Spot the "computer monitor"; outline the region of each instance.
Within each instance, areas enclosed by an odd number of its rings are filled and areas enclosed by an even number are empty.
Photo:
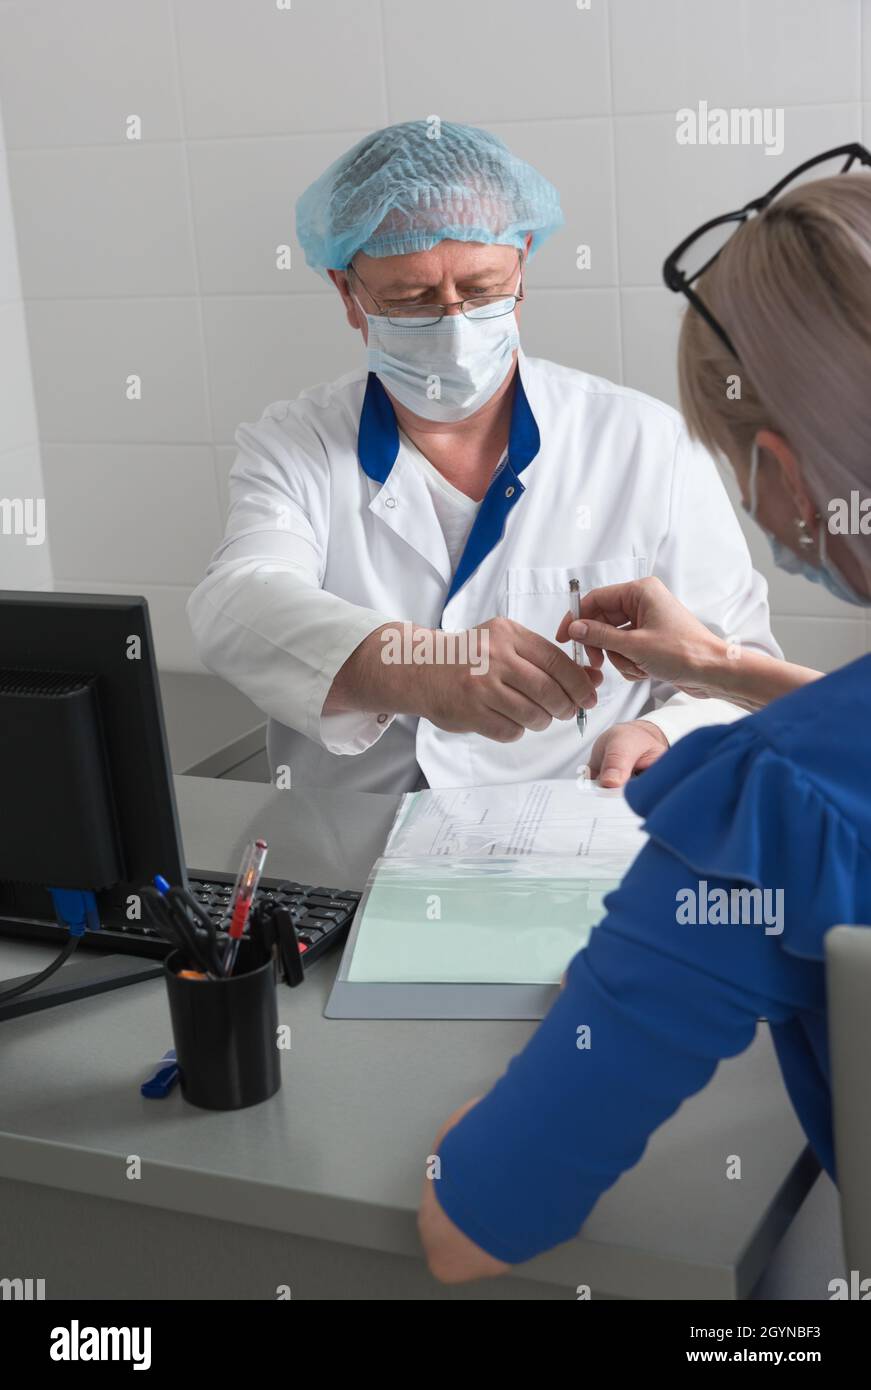
[[[188,890],[219,932],[224,930],[235,876],[225,871],[186,869],[177,815],[147,605],[142,597],[0,592],[0,965],[6,937],[68,945],[72,908],[88,904],[74,959],[63,962],[49,979],[0,980],[0,1021],[159,974],[171,946],[142,906],[140,890],[158,875]],[[359,892],[263,877],[258,892],[293,913],[304,967],[308,968],[342,940],[359,901]]]
[[[92,892],[101,927],[120,927],[129,920],[130,898],[157,873],[186,887],[186,872],[179,828],[147,604],[142,597],[0,591],[0,870],[0,929],[3,935],[35,936],[37,924],[57,921],[53,889]]]

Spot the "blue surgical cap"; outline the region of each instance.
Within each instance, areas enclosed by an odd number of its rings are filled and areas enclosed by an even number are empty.
[[[386,127],[364,138],[336,161],[299,197],[296,209],[297,235],[309,265],[324,275],[327,269],[345,269],[359,250],[375,258],[428,250],[443,240],[505,244],[523,248],[527,234],[532,233],[531,255],[563,221],[558,194],[553,185],[532,167],[512,154],[503,141],[485,130],[431,118]]]

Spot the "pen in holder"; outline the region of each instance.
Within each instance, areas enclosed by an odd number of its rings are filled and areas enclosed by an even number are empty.
[[[216,1110],[242,1109],[274,1096],[281,1083],[280,1062],[277,1040],[277,1014],[275,972],[271,957],[261,964],[263,957],[248,941],[241,941],[234,973],[228,977],[209,978],[187,969],[188,962],[175,950],[166,960],[164,966],[175,1049],[180,1073],[180,1086],[185,1099],[199,1107]]]

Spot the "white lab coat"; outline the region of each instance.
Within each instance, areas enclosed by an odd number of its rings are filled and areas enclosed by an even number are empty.
[[[236,436],[240,451],[230,474],[230,510],[224,539],[189,603],[189,617],[204,663],[250,697],[269,716],[268,749],[271,768],[289,768],[291,784],[390,791],[577,776],[598,734],[615,723],[643,716],[658,724],[671,742],[694,727],[741,717],[738,707],[719,700],[696,700],[653,682],[626,683],[609,663],[582,741],[574,721],[559,722],[505,746],[474,734],[445,733],[424,719],[378,713],[321,714],[335,673],[372,630],[397,619],[458,632],[502,614],[551,639],[568,607],[569,578],[578,577],[581,590],[654,574],[710,628],[745,645],[780,655],[769,628],[765,581],[754,570],[740,529],[710,456],[690,442],[680,415],[659,401],[586,374],[519,354],[522,387],[541,439],[535,457],[515,476],[514,439],[492,486],[497,504],[510,507],[501,537],[452,597],[450,563],[423,472],[399,438],[395,460],[377,430],[374,467],[371,443],[357,455],[367,373],[363,370],[268,407],[258,424],[241,426]]]

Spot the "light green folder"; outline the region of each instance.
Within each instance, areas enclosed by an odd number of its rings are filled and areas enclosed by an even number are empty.
[[[539,1017],[568,964],[604,914],[603,899],[616,886],[647,837],[622,795],[581,779],[420,791],[404,796],[382,858],[375,865],[358,911],[327,1009],[329,1017]]]
[[[538,856],[487,858],[439,857],[387,858],[377,861],[361,908],[362,922],[346,978],[353,983],[419,983],[557,984],[572,957],[586,944],[591,931],[603,915],[603,898],[620,880],[589,876],[578,857]]]

